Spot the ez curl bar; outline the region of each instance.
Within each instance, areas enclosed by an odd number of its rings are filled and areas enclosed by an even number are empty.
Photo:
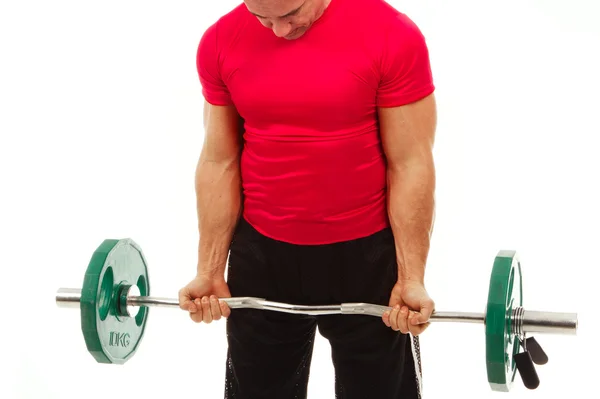
[[[179,300],[175,299],[150,296],[150,290],[147,263],[140,246],[130,239],[106,239],[93,254],[85,274],[82,288],[60,288],[55,295],[58,307],[79,308],[81,316],[81,328],[88,350],[98,363],[123,364],[135,354],[142,340],[150,307],[179,308]],[[486,313],[452,312],[434,311],[429,322],[448,322],[484,324],[486,336],[486,364],[488,381],[493,391],[509,392],[518,371],[525,386],[530,389],[539,387],[539,379],[534,364],[546,364],[549,359],[534,337],[526,337],[531,333],[542,333],[564,335],[575,335],[578,327],[578,314],[527,310],[523,308],[521,264],[515,251],[500,251],[494,261],[489,286]],[[248,308],[296,314],[315,315],[328,315],[332,314],[382,316],[390,307],[365,303],[344,303],[336,305],[306,306],[269,301],[261,298],[246,297],[220,298],[233,309]]]

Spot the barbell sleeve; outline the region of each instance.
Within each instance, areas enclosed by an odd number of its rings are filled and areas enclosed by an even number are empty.
[[[519,323],[515,323],[515,325],[521,325],[522,333],[545,333],[567,335],[576,335],[578,326],[578,321],[577,314],[573,313],[566,313],[539,311],[534,311],[524,310],[522,321]]]
[[[344,303],[337,305],[322,305],[316,306],[298,305],[269,301],[261,298],[249,297],[235,297],[233,298],[221,298],[231,309],[242,308],[249,308],[295,314],[316,315],[350,314],[357,315],[367,315],[381,317],[390,307],[366,303]],[[521,308],[516,308],[511,316],[512,320],[512,332],[519,335],[529,333],[544,333],[566,335],[575,335],[578,327],[577,313],[566,313],[539,311],[528,311]],[[485,313],[454,312],[446,312],[434,311],[430,318],[430,322],[448,322],[486,324],[486,318]],[[174,307],[179,308],[179,300],[174,298],[128,295],[126,300],[127,306],[140,307]],[[75,308],[79,306],[81,298],[81,290],[72,288],[60,288],[56,294],[56,302],[59,307]]]
[[[60,288],[56,294],[56,303],[58,307],[65,308],[79,308],[80,306],[81,293],[81,289],[67,288]]]

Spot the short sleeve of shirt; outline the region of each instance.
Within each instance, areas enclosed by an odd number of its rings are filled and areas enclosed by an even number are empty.
[[[405,15],[400,13],[390,23],[386,32],[381,63],[381,79],[377,95],[377,105],[383,107],[401,106],[421,99],[432,93],[435,89],[431,70],[429,52],[424,36],[416,24]]]
[[[218,31],[217,24],[213,24],[206,30],[201,39],[198,48],[196,61],[197,65],[197,69],[202,87],[202,93],[206,101],[214,105],[231,105],[232,103],[230,92],[222,78],[220,63],[220,58],[221,52],[218,43]]]

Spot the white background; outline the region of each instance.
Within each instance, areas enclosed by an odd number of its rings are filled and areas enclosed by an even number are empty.
[[[195,273],[197,231],[193,176],[202,141],[202,97],[194,62],[199,37],[210,24],[238,3],[234,1],[10,1],[0,4],[0,128],[1,218],[3,265],[0,285],[2,298],[0,398],[51,399],[125,397],[222,398],[225,350],[224,322],[198,326],[179,310],[152,309],[145,338],[136,356],[124,366],[98,365],[86,351],[76,310],[57,309],[53,300],[57,287],[80,287],[91,254],[104,239],[130,237],[141,245],[149,262],[152,293],[173,298]],[[511,398],[590,397],[597,391],[598,327],[598,172],[598,108],[600,32],[598,3],[593,0],[516,0],[500,1],[391,1],[418,23],[428,39],[439,101],[439,125],[435,152],[438,171],[437,218],[426,281],[439,310],[484,311],[490,268],[499,249],[517,249],[523,262],[525,303],[529,310],[579,312],[580,326],[578,336],[538,336],[551,361],[538,369],[542,385],[535,391],[527,391],[518,380]],[[506,395],[491,392],[486,379],[484,333],[482,325],[435,324],[421,337],[426,398],[485,398]],[[319,336],[316,345],[308,394],[312,398],[334,398],[333,374],[328,343]]]

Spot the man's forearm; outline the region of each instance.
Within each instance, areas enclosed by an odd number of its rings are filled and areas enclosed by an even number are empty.
[[[239,166],[239,159],[226,162],[216,162],[201,160],[197,166],[195,184],[196,190],[199,236],[199,248],[198,267],[197,271],[199,275],[208,275],[214,277],[224,277],[225,268],[232,238],[241,213],[242,206],[241,195],[241,182]]]
[[[409,162],[401,167],[388,166],[388,185],[388,214],[395,239],[399,280],[412,280],[424,283],[425,268],[430,247],[430,239],[433,228],[435,207],[435,171],[433,165],[433,160]]]

